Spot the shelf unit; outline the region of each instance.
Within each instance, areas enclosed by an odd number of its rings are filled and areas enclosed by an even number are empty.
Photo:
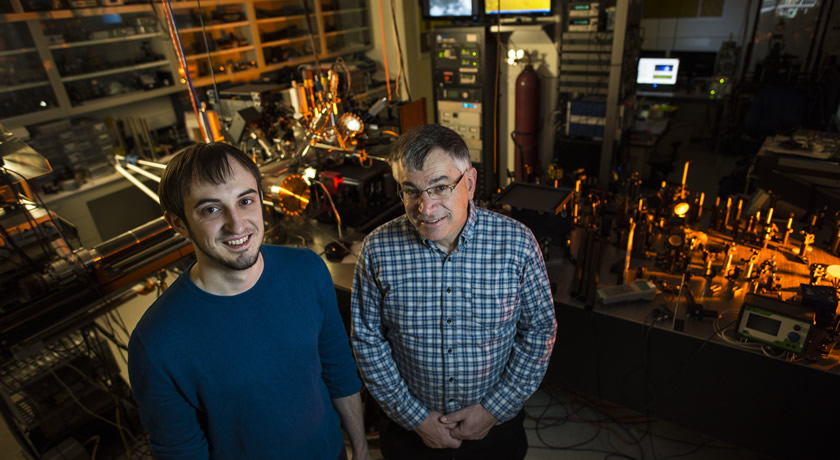
[[[153,38],[159,38],[163,35],[158,32],[153,33],[147,33],[121,37],[117,37],[97,39],[51,45],[49,47],[50,50],[64,49],[69,48],[89,46],[102,44],[121,43],[129,41],[150,39]]]
[[[150,90],[177,89],[174,78],[176,71],[168,38],[159,30],[156,10],[146,4],[94,8],[62,9],[26,12],[19,2],[12,2],[16,12],[0,14],[0,26],[7,49],[0,49],[0,68],[24,68],[31,74],[30,81],[10,84],[0,78],[0,117],[5,125],[12,127],[43,122],[124,104],[138,92],[143,100],[149,96]],[[36,62],[28,67],[11,60],[23,56]]]
[[[83,114],[182,91],[186,88],[178,76],[178,61],[172,46],[163,8],[142,4],[27,12],[22,2],[12,1],[14,12],[0,14],[0,36],[7,49],[0,48],[0,120],[8,127],[24,126]],[[313,39],[309,36],[305,13],[299,0],[203,0],[199,1],[172,1],[173,12],[193,83],[200,87],[216,83],[255,80],[265,73],[312,63],[317,59],[325,60],[371,49],[370,0],[307,0]],[[27,73],[11,75],[2,70],[10,62],[17,69],[27,69]],[[166,76],[170,78],[158,87],[138,83],[156,81]],[[101,24],[119,20],[111,30]],[[146,56],[132,57],[129,53],[139,53],[142,48]],[[203,14],[204,27],[200,23],[198,14]],[[33,68],[20,64],[31,61]],[[210,50],[204,44],[205,32]],[[150,18],[138,23],[137,17]]]
[[[617,3],[614,30],[590,31],[563,31],[560,49],[560,60],[559,93],[567,95],[566,102],[580,97],[587,98],[596,97],[595,101],[603,103],[605,108],[603,119],[603,136],[594,142],[600,142],[600,158],[598,162],[598,178],[600,183],[607,184],[617,142],[632,120],[632,104],[627,105],[628,98],[632,98],[630,92],[635,90],[632,78],[635,72],[635,59],[638,54],[640,10],[640,0],[630,0]],[[558,142],[589,142],[579,138],[573,139],[565,136],[558,138]],[[566,124],[572,123],[568,118]],[[567,111],[565,105],[562,110]]]

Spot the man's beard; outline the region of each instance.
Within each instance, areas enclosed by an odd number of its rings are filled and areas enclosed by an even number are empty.
[[[194,247],[216,263],[231,270],[239,271],[248,269],[254,265],[259,260],[260,251],[258,250],[253,256],[247,253],[240,254],[233,260],[228,260],[221,258],[205,249],[190,229],[190,239],[192,240]]]

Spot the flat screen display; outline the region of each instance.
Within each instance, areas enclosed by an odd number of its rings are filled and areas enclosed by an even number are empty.
[[[424,17],[429,18],[459,18],[477,16],[478,12],[476,0],[424,0]]]
[[[551,0],[485,0],[485,14],[492,15],[499,14],[500,11],[502,15],[551,14]]]
[[[638,64],[638,70],[636,84],[660,85],[675,85],[677,81],[677,77],[679,65],[679,59],[669,58],[640,58]]]
[[[756,314],[750,312],[746,324],[747,328],[763,332],[772,336],[776,336],[780,330],[781,322],[773,319]]]

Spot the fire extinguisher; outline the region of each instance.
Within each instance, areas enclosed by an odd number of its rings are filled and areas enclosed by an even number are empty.
[[[540,175],[538,135],[540,124],[540,79],[532,65],[528,64],[517,78],[515,96],[515,127],[511,135],[515,147],[514,166],[514,177],[517,182],[531,182]]]

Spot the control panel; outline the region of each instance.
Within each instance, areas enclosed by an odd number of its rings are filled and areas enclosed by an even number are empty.
[[[808,335],[814,322],[814,313],[803,307],[772,298],[753,294],[747,294],[738,319],[737,331],[741,336],[767,344],[780,349],[796,353],[802,353]]]
[[[459,133],[464,139],[470,152],[471,161],[475,164],[479,164],[483,162],[481,155],[482,151],[481,123],[482,109],[482,104],[478,102],[462,102],[442,100],[437,102],[438,113],[437,113],[439,124],[447,127]]]
[[[456,131],[463,137],[470,152],[471,161],[478,171],[477,197],[482,197],[495,190],[496,184],[492,138],[493,82],[492,64],[496,61],[489,55],[491,47],[486,46],[487,32],[484,27],[458,27],[456,28],[441,28],[433,30],[433,52],[432,67],[436,121],[440,124]]]

